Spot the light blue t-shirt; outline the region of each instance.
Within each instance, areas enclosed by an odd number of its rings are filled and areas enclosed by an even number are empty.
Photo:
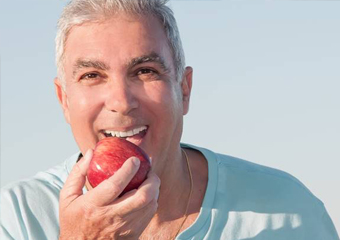
[[[208,183],[203,203],[198,217],[194,223],[177,237],[178,240],[194,239],[201,240],[205,239],[214,240],[222,239],[227,240],[339,240],[334,226],[322,202],[315,197],[306,187],[293,177],[286,173],[228,156],[214,153],[209,150],[182,143],[183,147],[196,149],[204,155],[208,162]],[[8,185],[1,190],[1,227],[0,240],[6,240],[12,239],[19,240],[57,240],[59,232],[58,209],[59,193],[70,171],[78,159],[79,153],[77,153],[63,163],[47,171],[39,173],[34,177]]]

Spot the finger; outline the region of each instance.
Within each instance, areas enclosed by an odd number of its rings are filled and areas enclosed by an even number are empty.
[[[138,170],[140,165],[140,159],[134,157],[129,158],[115,174],[109,178],[105,180],[96,187],[90,191],[86,193],[86,198],[90,201],[97,206],[104,206],[109,204],[117,198],[125,188],[134,176]]]
[[[75,164],[70,173],[61,191],[60,196],[61,200],[68,198],[71,201],[79,196],[83,194],[82,189],[84,186],[86,180],[86,176],[90,161],[92,158],[93,153],[92,149],[89,149],[81,160]]]
[[[149,193],[153,196],[157,202],[159,195],[160,187],[161,183],[160,179],[154,172],[150,171],[148,174],[147,178],[144,182],[139,188],[140,189],[145,189],[145,191],[149,191]]]
[[[156,200],[154,199],[147,205],[141,209],[137,212],[131,212],[126,218],[130,220],[131,220],[131,225],[135,227],[134,228],[138,233],[138,231],[143,232],[144,230],[149,224],[151,220],[157,211],[158,207],[158,204]]]
[[[160,180],[156,174],[154,172],[150,171],[149,171],[147,176],[143,183],[140,185],[138,189],[136,189],[130,190],[130,191],[126,193],[122,196],[116,201],[115,200],[115,204],[117,204],[123,201],[125,201],[125,199],[129,198],[135,195],[137,191],[137,190],[142,188],[144,185],[148,184],[149,178],[156,178],[154,179],[157,183],[157,180],[159,185],[160,185]],[[157,200],[158,198],[158,194],[156,198]]]
[[[155,201],[157,202],[159,195],[160,184],[161,184],[160,180],[156,174],[152,172],[148,173],[148,177],[138,189],[137,191],[133,191],[132,193],[129,192],[127,196],[124,195],[124,199],[118,203],[117,204],[121,210],[122,214],[126,214],[130,212],[138,211],[146,206],[151,202]]]

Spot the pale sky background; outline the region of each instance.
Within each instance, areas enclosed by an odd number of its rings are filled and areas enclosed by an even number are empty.
[[[231,1],[173,1],[171,4],[178,22],[186,55],[187,64],[194,67],[194,82],[190,112],[185,118],[183,141],[288,172],[298,178],[319,198],[323,201],[336,227],[340,233],[340,16],[340,1],[255,1]],[[66,123],[54,92],[53,79],[56,75],[54,60],[54,41],[57,20],[66,1],[60,0],[1,0],[0,8],[1,98],[1,186],[18,179],[31,176],[38,171],[45,170],[63,161],[78,150],[69,127]]]

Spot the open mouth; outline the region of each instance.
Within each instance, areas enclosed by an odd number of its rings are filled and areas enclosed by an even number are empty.
[[[140,126],[128,131],[120,131],[104,130],[102,131],[106,138],[107,137],[117,137],[121,138],[126,139],[126,140],[136,144],[140,143],[142,139],[143,139],[147,132],[148,128],[147,126]]]

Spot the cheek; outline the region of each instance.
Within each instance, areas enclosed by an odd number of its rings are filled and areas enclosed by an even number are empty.
[[[152,111],[155,116],[153,117],[158,121],[162,122],[166,124],[176,124],[177,120],[181,115],[182,111],[181,96],[178,91],[179,90],[176,85],[170,84],[163,84],[156,85],[156,84],[152,87],[146,89],[144,97],[147,104]]]
[[[91,92],[87,91],[74,91],[69,95],[73,97],[69,99],[70,118],[71,124],[75,125],[76,124],[78,125],[76,126],[72,126],[78,128],[94,121],[96,114],[97,113],[100,106],[100,99],[94,96]]]
[[[164,105],[168,107],[177,107],[181,101],[181,95],[179,91],[180,90],[177,86],[176,84],[166,83],[162,82],[164,83],[159,84],[155,84],[148,86],[144,88],[145,92],[144,96],[150,101],[154,103],[164,107]]]
[[[82,152],[86,151],[89,148],[93,148],[98,140],[95,133],[94,124],[96,120],[98,115],[98,111],[101,109],[100,100],[88,92],[84,91],[80,91],[77,88],[77,91],[74,91],[69,95],[73,97],[69,99],[69,109],[70,123],[73,134],[77,143],[79,147]]]

